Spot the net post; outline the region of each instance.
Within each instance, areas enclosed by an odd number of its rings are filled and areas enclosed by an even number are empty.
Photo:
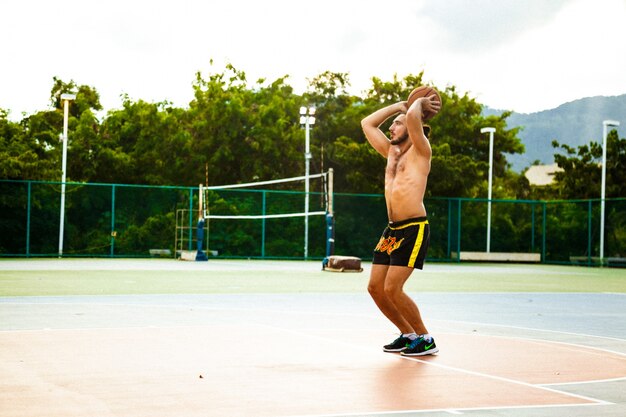
[[[334,232],[333,193],[333,170],[331,167],[328,172],[328,191],[327,189],[328,197],[327,195],[328,200],[326,216],[326,256],[323,262],[322,268],[324,269],[328,262],[328,258],[334,254]]]
[[[333,212],[333,175],[334,171],[333,168],[329,168],[328,175],[328,202],[329,200],[328,207],[328,211],[332,216]]]
[[[200,182],[199,187],[199,203],[198,216],[198,220],[202,219],[203,217],[203,197],[204,193],[203,190],[203,186]]]
[[[203,186],[201,183],[199,186],[199,208],[197,228],[196,238],[197,242],[197,251],[195,261],[207,261],[208,259],[206,255],[202,249],[204,237],[204,227],[205,221],[203,211]]]

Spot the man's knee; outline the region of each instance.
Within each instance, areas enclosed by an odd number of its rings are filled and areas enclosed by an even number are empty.
[[[403,284],[396,281],[391,280],[387,282],[386,282],[384,286],[384,292],[387,298],[394,299],[398,297],[403,291]]]
[[[378,299],[385,296],[384,284],[382,283],[378,283],[372,282],[370,281],[368,285],[367,289],[369,293],[373,298]]]

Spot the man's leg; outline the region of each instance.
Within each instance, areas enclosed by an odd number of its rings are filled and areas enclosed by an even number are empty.
[[[370,279],[368,287],[368,291],[378,307],[381,311],[399,330],[403,334],[413,333],[414,329],[398,310],[393,302],[388,297],[385,290],[388,271],[390,267],[386,265],[373,264],[371,270]]]
[[[385,298],[391,301],[405,322],[407,322],[412,330],[419,335],[427,334],[428,332],[423,322],[418,308],[414,301],[404,292],[403,288],[405,283],[410,276],[414,269],[412,268],[400,266],[389,266],[384,284]]]

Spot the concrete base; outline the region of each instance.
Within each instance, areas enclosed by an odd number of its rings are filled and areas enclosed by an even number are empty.
[[[472,252],[462,251],[460,254],[460,261],[467,261],[490,262],[541,262],[541,254],[537,253],[526,253],[504,252]],[[456,258],[456,253],[454,253],[452,257]]]

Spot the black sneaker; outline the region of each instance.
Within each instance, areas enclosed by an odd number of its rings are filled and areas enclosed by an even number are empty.
[[[402,356],[418,356],[429,355],[437,353],[439,350],[436,345],[433,338],[429,343],[422,337],[418,337],[417,339],[413,340],[407,348],[402,351]]]
[[[391,343],[384,346],[383,349],[386,352],[401,352],[408,348],[411,342],[410,338],[405,337],[401,334],[398,338]]]

